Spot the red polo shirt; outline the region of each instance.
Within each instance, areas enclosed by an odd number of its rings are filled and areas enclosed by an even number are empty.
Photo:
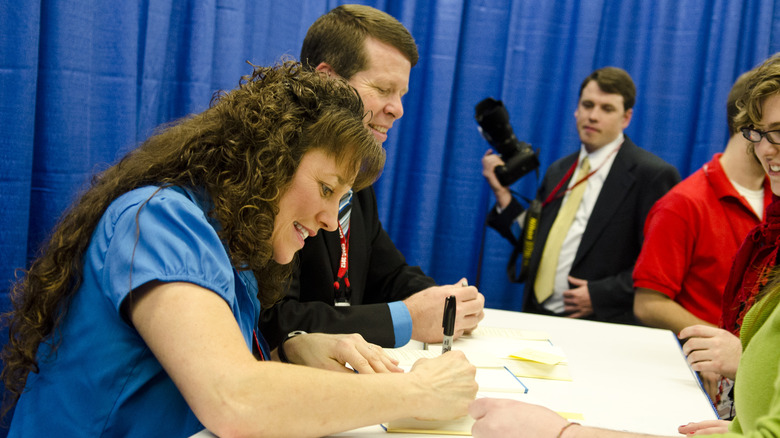
[[[700,319],[718,325],[722,310],[721,301],[733,259],[739,247],[750,230],[760,223],[748,203],[736,190],[728,179],[719,162],[720,152],[699,170],[675,186],[652,207],[645,222],[643,247],[635,266],[633,277],[635,288],[646,288],[665,294]],[[764,207],[768,206],[771,201],[770,183],[764,181]]]

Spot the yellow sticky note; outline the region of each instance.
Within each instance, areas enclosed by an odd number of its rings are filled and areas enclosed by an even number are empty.
[[[572,381],[568,365],[564,363],[554,365],[544,364],[537,362],[522,360],[514,360],[508,359],[506,367],[517,377],[525,377],[542,379],[566,381]]]
[[[509,355],[511,358],[515,359],[531,361],[551,365],[557,364],[565,360],[565,357],[556,354],[534,349],[530,348],[525,348],[515,353]]]
[[[570,421],[584,421],[585,419],[584,415],[580,413],[566,412],[562,412],[558,411],[557,413],[566,419]]]

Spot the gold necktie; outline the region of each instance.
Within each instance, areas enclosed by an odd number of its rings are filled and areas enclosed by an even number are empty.
[[[538,303],[542,303],[552,295],[559,257],[563,242],[570,228],[584,193],[587,182],[583,182],[574,187],[560,209],[549,233],[544,249],[534,285],[535,295]],[[580,181],[590,172],[590,165],[587,155],[582,161],[580,169],[575,177],[575,181]]]

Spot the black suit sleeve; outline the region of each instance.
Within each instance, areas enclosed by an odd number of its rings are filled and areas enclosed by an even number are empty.
[[[320,301],[300,301],[300,294],[299,281],[297,276],[291,283],[290,291],[282,300],[269,309],[263,309],[260,318],[260,330],[273,350],[285,338],[287,334],[295,330],[310,332],[332,333],[336,334],[359,333],[369,342],[375,343],[384,347],[393,347],[395,343],[395,336],[390,312],[387,303],[354,305],[349,307],[336,307],[331,303]]]
[[[513,245],[517,244],[519,237],[514,235],[511,228],[513,224],[517,219],[525,210],[523,206],[513,197],[505,209],[499,213],[496,205],[490,210],[486,219],[487,224],[498,232],[501,236],[510,241]]]

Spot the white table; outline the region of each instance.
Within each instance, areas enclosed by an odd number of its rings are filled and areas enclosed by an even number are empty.
[[[553,345],[561,348],[566,355],[573,381],[559,381],[540,379],[520,378],[529,389],[528,394],[534,401],[560,412],[578,412],[584,416],[584,424],[606,428],[678,437],[677,426],[691,422],[718,418],[695,373],[687,365],[676,337],[671,331],[641,327],[596,322],[490,309],[486,309],[482,326],[510,328],[547,332]],[[388,434],[377,424],[335,435],[341,437],[381,437],[408,436],[431,437],[435,435]],[[467,353],[475,347],[484,349],[485,345],[478,346],[471,340],[455,341],[453,349],[462,349]],[[403,348],[421,349],[423,344],[413,341]],[[214,436],[205,431],[196,435],[200,438]]]
[[[481,325],[548,332],[552,343],[564,350],[572,376],[572,382],[521,378],[534,400],[557,411],[582,413],[586,419],[582,423],[600,427],[661,435],[678,436],[677,426],[691,422],[718,418],[695,374],[688,366],[675,335],[671,331],[642,327],[613,324],[490,309],[485,309],[486,316]],[[372,426],[340,434],[334,436],[392,437],[379,426]],[[403,348],[420,348],[420,344],[414,342]],[[473,343],[466,340],[464,351],[468,352]],[[453,349],[459,349],[459,341],[455,341]],[[405,435],[427,437],[433,435]]]

